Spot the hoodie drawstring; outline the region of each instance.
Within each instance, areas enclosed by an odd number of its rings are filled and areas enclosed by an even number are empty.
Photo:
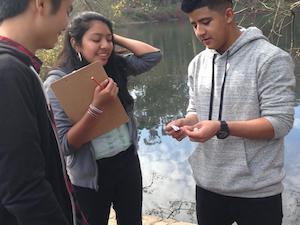
[[[211,120],[212,118],[213,107],[214,95],[214,88],[215,84],[214,80],[216,79],[214,79],[215,75],[214,77],[215,72],[214,71],[214,67],[215,61],[217,54],[215,54],[213,55],[212,66],[212,78],[211,89],[210,102],[209,115],[208,120]]]
[[[212,82],[211,87],[210,104],[208,120],[212,120],[213,104],[214,98],[215,80],[215,68],[214,70],[215,65],[215,61],[217,54],[214,54],[212,62]],[[223,102],[225,86],[227,74],[227,69],[229,54],[229,50],[226,55],[225,70],[222,84],[221,91],[220,102],[218,120],[220,121],[222,120]]]

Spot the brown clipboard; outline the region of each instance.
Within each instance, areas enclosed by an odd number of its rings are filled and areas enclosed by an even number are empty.
[[[95,88],[97,85],[91,78],[92,76],[96,79],[101,82],[108,78],[107,74],[101,64],[97,61],[79,69],[75,71],[52,83],[50,87],[51,87],[55,95],[59,101],[61,106],[64,110],[73,123],[75,123],[80,120],[85,113],[86,113],[93,98]],[[95,120],[96,125],[91,129],[89,131],[91,137],[94,138],[110,131],[113,129],[118,127],[127,122],[128,122],[128,116],[118,97],[113,101],[109,102],[103,106],[103,111]]]

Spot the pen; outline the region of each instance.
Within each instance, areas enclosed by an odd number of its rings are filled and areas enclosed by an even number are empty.
[[[92,80],[99,86],[101,86],[100,82],[97,80],[92,76],[91,79]]]

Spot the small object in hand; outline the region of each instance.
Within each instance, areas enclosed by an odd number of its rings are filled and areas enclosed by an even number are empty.
[[[199,130],[200,129],[196,127],[192,130],[195,132],[198,132]]]
[[[180,128],[179,127],[175,125],[171,125],[172,129],[176,132],[180,130]]]

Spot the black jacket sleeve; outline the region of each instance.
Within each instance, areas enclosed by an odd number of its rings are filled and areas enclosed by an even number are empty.
[[[39,114],[38,110],[39,102],[45,96],[41,96],[41,88],[35,75],[31,73],[28,68],[16,65],[11,66],[9,62],[4,63],[1,59],[0,68],[0,201],[1,207],[7,210],[8,213],[15,217],[19,225],[65,225],[69,224],[66,219],[49,183],[45,177],[45,158],[41,144],[41,139],[39,125]]]

